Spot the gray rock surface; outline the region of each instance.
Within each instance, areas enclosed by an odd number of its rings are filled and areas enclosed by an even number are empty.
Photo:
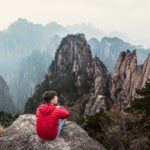
[[[87,134],[83,129],[74,122],[70,121],[66,121],[66,126],[64,126],[62,131],[59,138],[58,136],[55,140],[51,141],[46,141],[42,144],[38,136],[36,135],[35,130],[35,115],[27,114],[24,115],[21,115],[12,125],[7,128],[5,132],[0,139],[0,149],[7,150],[105,150],[105,149],[101,144],[94,140],[90,137]]]
[[[110,100],[109,97],[109,82],[110,78],[107,69],[100,59],[98,57],[94,57],[93,62],[93,69],[94,81],[91,87],[90,94],[88,95],[90,95],[88,99],[89,99],[85,107],[85,114],[93,114],[97,112],[102,108],[107,111]]]

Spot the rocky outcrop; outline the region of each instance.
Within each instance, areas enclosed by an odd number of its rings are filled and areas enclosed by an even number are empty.
[[[14,113],[15,111],[15,106],[12,100],[11,96],[9,92],[9,88],[8,88],[7,84],[1,76],[0,77],[0,111],[6,111],[4,112]]]
[[[84,34],[76,34],[74,35],[67,35],[62,41],[55,54],[55,58],[52,63],[49,67],[44,79],[42,83],[36,87],[35,92],[31,98],[29,98],[25,108],[25,112],[29,113],[33,113],[41,101],[42,100],[38,98],[43,94],[44,91],[49,90],[56,90],[60,96],[63,100],[63,104],[69,107],[72,112],[73,112],[71,116],[77,114],[77,116],[81,116],[85,113],[95,113],[101,108],[107,109],[106,103],[109,102],[109,80],[110,78],[107,70],[104,64],[100,61],[98,57],[95,56],[93,59],[90,47],[85,38]],[[72,117],[74,121],[76,117]]]
[[[136,96],[135,90],[136,88],[140,88],[144,86],[148,78],[149,80],[150,76],[150,53],[148,56],[143,65],[137,65],[137,59],[136,52],[135,50],[131,52],[128,50],[125,52],[121,52],[118,59],[115,69],[112,82],[112,89],[111,94],[112,92],[112,98],[114,99],[115,103],[116,106],[121,109],[126,107],[130,105],[132,101]]]
[[[47,141],[43,144],[41,144],[40,140],[35,131],[35,115],[25,114],[26,115],[21,115],[12,125],[8,127],[4,133],[0,138],[0,149],[9,150],[29,150],[34,149],[39,150],[43,149],[47,150],[51,149],[52,150],[105,150],[105,149],[101,144],[89,137],[85,131],[79,126],[74,122],[68,121],[66,121],[66,126],[64,126],[59,137],[52,141]]]

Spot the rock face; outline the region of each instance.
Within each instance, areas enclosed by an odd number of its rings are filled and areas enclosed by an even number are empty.
[[[59,137],[52,141],[47,141],[43,144],[41,144],[39,137],[36,135],[35,130],[35,115],[25,114],[26,115],[21,115],[12,125],[7,128],[5,132],[0,139],[0,149],[9,150],[32,150],[34,149],[39,150],[43,149],[47,150],[51,149],[52,150],[105,150],[105,149],[101,144],[89,137],[85,131],[79,126],[74,122],[68,121],[66,121],[66,126],[64,126]]]
[[[94,57],[93,64],[94,67],[93,68],[94,81],[91,87],[91,89],[89,99],[86,105],[85,110],[85,114],[95,114],[93,113],[98,112],[102,107],[105,110],[109,109],[109,107],[108,109],[110,100],[109,89],[109,80],[111,79],[108,74],[107,68],[105,66],[100,60],[98,57]]]
[[[14,113],[15,111],[15,107],[12,100],[11,95],[10,95],[8,87],[6,83],[2,77],[0,75],[0,111],[6,111],[4,112]]]
[[[101,108],[107,109],[107,105],[109,101],[109,82],[110,78],[107,70],[104,64],[100,61],[98,57],[95,56],[93,59],[90,47],[85,38],[84,34],[76,34],[74,35],[69,35],[64,38],[63,39],[55,54],[55,58],[52,63],[49,67],[44,79],[42,83],[36,87],[35,92],[31,98],[29,98],[25,108],[25,113],[33,113],[41,101],[42,100],[38,98],[47,90],[56,90],[60,95],[63,99],[64,104],[70,108],[74,116],[78,111],[78,117],[85,113],[95,113]],[[102,99],[99,97],[103,97]],[[76,117],[71,117],[74,118]]]
[[[112,97],[114,100],[117,107],[121,109],[130,105],[131,101],[135,98],[136,95],[135,90],[136,88],[140,88],[144,86],[148,78],[149,80],[150,78],[150,53],[148,56],[143,65],[137,65],[137,59],[136,52],[135,50],[131,52],[128,50],[125,52],[121,52],[116,65],[115,70],[113,77],[112,85],[112,89],[111,94],[112,92]]]

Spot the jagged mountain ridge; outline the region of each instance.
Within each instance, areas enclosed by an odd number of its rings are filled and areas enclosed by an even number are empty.
[[[62,37],[69,33],[81,32],[81,31],[85,33],[86,37],[90,38],[93,37],[97,38],[98,40],[107,35],[90,25],[83,24],[79,25],[67,26],[65,27],[55,22],[52,22],[46,25],[36,24],[30,22],[25,19],[19,19],[13,23],[5,30],[0,32],[0,50],[1,54],[0,59],[0,73],[8,84],[14,103],[17,105],[20,103],[20,98],[19,94],[20,90],[19,88],[13,88],[18,86],[18,84],[16,85],[14,81],[19,81],[21,77],[15,74],[22,74],[21,68],[23,67],[21,62],[24,61],[28,58],[32,57],[32,53],[37,50],[41,52],[41,53],[45,52],[50,54],[49,57],[53,58],[56,50],[59,44]],[[116,40],[109,40],[109,38],[104,38],[107,43],[112,43],[112,47],[109,51],[109,57],[105,56],[102,52],[99,53],[99,48],[97,49],[96,54],[104,63],[108,69],[112,71],[112,63],[114,67],[114,62],[119,54],[120,51],[124,50],[123,46],[125,42],[121,42],[119,46],[115,46]],[[25,92],[24,98],[31,96],[31,92]],[[103,51],[106,49],[107,45],[103,44],[100,51]],[[37,70],[36,74],[38,78],[42,78],[41,74]],[[141,58],[145,57],[141,49],[140,54]],[[90,44],[92,52],[96,50],[92,46],[92,44]],[[28,84],[31,85],[28,89],[33,89],[35,85]],[[43,60],[47,61],[47,57],[43,57]],[[22,85],[26,91],[26,84]],[[22,83],[27,83],[23,78]],[[110,58],[110,54],[116,55]],[[23,106],[18,106],[17,108],[21,109]],[[23,76],[29,75],[25,72]],[[119,52],[115,49],[120,49]],[[32,84],[35,81],[31,81]],[[47,69],[45,65],[45,70]],[[24,99],[22,103],[24,104]],[[29,78],[29,76],[25,78]],[[127,49],[127,47],[124,48]],[[33,72],[35,71],[30,71]]]
[[[131,44],[124,41],[117,37],[112,37],[114,38],[109,37],[105,37],[100,40],[102,41],[100,41],[95,38],[90,39],[89,42],[90,45],[92,50],[93,55],[97,55],[104,63],[110,72],[113,72],[115,67],[116,61],[118,59],[120,52],[124,51],[128,49],[136,49],[137,53],[137,55],[138,63],[141,64],[143,63],[147,56],[148,52],[150,52],[150,49],[145,49],[141,47],[132,45]]]

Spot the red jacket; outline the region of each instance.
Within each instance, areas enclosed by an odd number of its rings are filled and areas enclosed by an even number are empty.
[[[49,103],[51,104],[42,104],[37,108],[36,113],[36,132],[38,136],[42,139],[47,140],[54,140],[56,137],[58,133],[58,124],[59,119],[64,119],[68,117],[69,117],[70,113],[62,106],[61,105],[58,109],[54,104]]]

